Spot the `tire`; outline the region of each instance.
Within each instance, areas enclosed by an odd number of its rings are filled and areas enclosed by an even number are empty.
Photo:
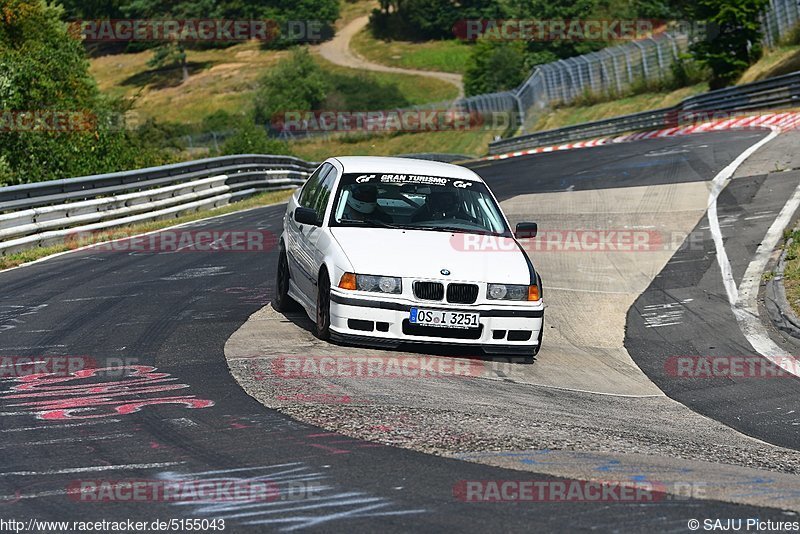
[[[280,247],[275,286],[276,292],[273,304],[273,308],[279,312],[287,312],[299,310],[299,305],[290,297],[288,293],[290,276],[288,266],[288,260],[285,249],[283,246]]]
[[[544,316],[542,319],[542,323],[539,335],[538,336],[538,343],[536,347],[534,349],[532,354],[530,363],[533,363],[533,358],[539,354],[542,345],[544,326]]]
[[[327,273],[324,269],[320,276],[318,284],[315,329],[315,334],[318,339],[326,341],[330,340],[330,281]]]

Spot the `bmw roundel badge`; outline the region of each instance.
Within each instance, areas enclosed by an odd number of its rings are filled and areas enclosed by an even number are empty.
[[[440,272],[441,274],[445,276],[449,276],[451,274],[449,270],[447,269],[442,269]]]

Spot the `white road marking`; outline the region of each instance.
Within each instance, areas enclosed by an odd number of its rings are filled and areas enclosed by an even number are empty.
[[[756,351],[784,370],[796,376],[800,376],[800,368],[797,361],[791,354],[778,346],[770,337],[766,329],[759,319],[757,300],[758,291],[762,275],[771,255],[781,238],[783,231],[788,225],[793,215],[800,206],[800,184],[794,192],[768,230],[758,247],[755,255],[748,267],[739,286],[738,299],[732,306],[733,311],[742,332]]]
[[[79,298],[64,299],[59,302],[63,302],[61,303],[78,302],[89,301],[111,299],[120,299],[131,298],[141,296],[141,294],[131,294],[129,295],[116,295],[98,296]]]
[[[796,361],[791,354],[779,347],[770,337],[766,329],[759,319],[757,301],[758,290],[762,274],[775,247],[778,243],[785,228],[800,205],[800,185],[782,209],[757,248],[755,256],[748,266],[740,286],[736,286],[731,267],[723,242],[717,214],[717,198],[729,181],[738,166],[757,150],[777,136],[781,131],[774,127],[768,136],[748,148],[714,178],[709,196],[708,217],[723,281],[731,308],[743,334],[755,351],[786,371],[796,376],[800,376],[799,368]]]
[[[160,280],[167,281],[174,281],[201,278],[211,276],[215,276],[231,274],[231,273],[225,271],[226,267],[222,266],[211,266],[213,267],[195,268],[187,269],[167,277],[160,278]]]
[[[23,351],[35,349],[65,348],[67,346],[63,344],[49,344],[47,345],[24,346],[10,347],[4,347],[0,348],[0,351]]]
[[[94,425],[120,422],[120,419],[100,419],[98,420],[76,423],[56,425],[42,425],[30,427],[23,427],[0,430],[0,433],[21,432],[28,432],[40,430],[70,428]]]
[[[188,418],[176,418],[168,420],[175,425],[186,428],[196,426],[198,426],[196,422]]]
[[[43,471],[26,471],[0,472],[0,477],[13,476],[44,476],[66,474],[123,470],[143,469],[160,468],[183,464],[186,462],[162,462],[160,463],[138,464],[129,464],[98,466],[80,467]]]
[[[133,434],[118,433],[105,436],[99,436],[91,437],[83,436],[68,438],[60,438],[48,440],[36,441],[21,443],[9,443],[0,445],[0,449],[5,449],[15,447],[22,447],[46,445],[51,445],[63,443],[77,443],[96,441],[110,440],[128,437],[132,437]]]
[[[646,328],[656,328],[681,324],[685,311],[685,304],[692,301],[694,299],[686,299],[676,302],[644,306],[644,310],[648,310],[647,312],[640,315],[644,319]]]
[[[548,291],[557,291],[578,292],[608,294],[626,295],[632,292],[618,291],[590,290],[588,289],[566,288],[549,286],[545,285],[544,288]]]
[[[749,147],[715,176],[711,183],[711,189],[709,193],[709,202],[708,211],[709,227],[717,253],[717,260],[721,270],[723,281],[729,301],[733,307],[738,298],[738,293],[733,276],[730,263],[724,245],[717,212],[717,198],[729,181],[735,171],[747,158],[764,145],[779,135],[780,129],[773,128],[770,134]]]

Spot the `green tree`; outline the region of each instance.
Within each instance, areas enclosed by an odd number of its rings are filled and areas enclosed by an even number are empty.
[[[684,7],[689,15],[696,20],[706,21],[709,32],[706,38],[693,44],[691,50],[695,58],[707,66],[711,72],[710,88],[715,89],[733,84],[744,71],[761,56],[761,28],[759,16],[767,7],[769,0],[697,0]]]
[[[60,8],[41,0],[0,0],[0,122],[6,128],[0,129],[0,181],[5,185],[119,170],[164,161],[165,155],[143,145],[133,132],[120,128],[119,118],[126,108],[120,103],[109,101],[101,97],[88,70],[88,62],[81,42],[68,32],[67,26],[60,19],[63,13]],[[13,118],[21,113],[45,114],[50,113],[67,114],[71,111],[89,119],[85,129],[33,128],[21,128]]]
[[[289,57],[279,62],[261,78],[255,98],[255,121],[263,125],[269,123],[276,114],[287,111],[307,111],[318,110],[325,99],[330,87],[324,73],[305,48],[295,48]]]
[[[219,6],[215,0],[178,0],[167,4],[160,0],[131,0],[121,8],[127,16],[136,18],[153,19],[169,19],[182,20],[206,18],[215,18],[219,16]],[[186,43],[178,38],[169,41],[158,43],[154,49],[152,58],[148,62],[148,67],[161,68],[172,66],[180,66],[182,75],[182,82],[188,81],[189,75]]]
[[[278,139],[268,137],[265,129],[253,122],[252,118],[248,118],[237,130],[236,133],[225,141],[220,149],[223,155],[256,154],[285,155],[290,154],[288,144]]]
[[[68,20],[72,20],[81,19],[86,20],[116,18],[120,18],[124,15],[121,9],[122,0],[63,0],[59,3],[64,7],[65,15]]]
[[[443,39],[455,37],[453,28],[460,20],[503,18],[506,14],[502,3],[497,0],[381,0],[379,9],[374,10],[371,16],[371,28],[376,37],[413,40],[420,39]]]
[[[526,56],[525,45],[520,41],[502,42],[485,39],[480,39],[473,48],[465,71],[464,80],[465,93],[469,96],[485,93],[508,90],[517,86],[522,83],[530,71],[526,64]]]

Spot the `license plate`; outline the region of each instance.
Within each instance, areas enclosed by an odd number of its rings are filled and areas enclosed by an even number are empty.
[[[467,329],[474,328],[479,328],[479,313],[419,309],[413,307],[410,311],[409,323],[424,326]]]

